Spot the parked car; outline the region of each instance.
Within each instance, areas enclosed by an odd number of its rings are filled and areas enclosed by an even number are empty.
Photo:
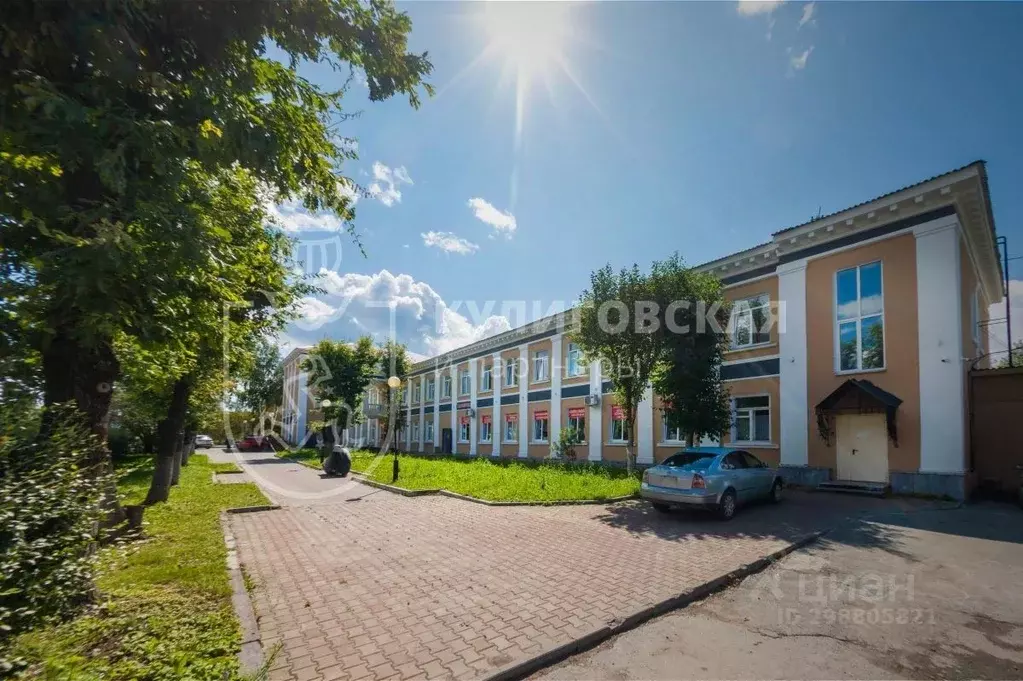
[[[244,437],[235,444],[238,450],[243,452],[250,451],[262,451],[264,445],[262,436],[249,435]]]
[[[657,511],[666,512],[674,508],[706,508],[716,510],[724,520],[731,519],[739,506],[760,499],[768,499],[777,502],[782,500],[784,483],[778,471],[745,450],[723,447],[691,447],[676,453],[657,466],[651,467],[644,472],[640,493],[641,497],[649,500]]]
[[[213,439],[209,436],[204,434],[200,434],[195,436],[195,448],[212,448],[214,445]]]

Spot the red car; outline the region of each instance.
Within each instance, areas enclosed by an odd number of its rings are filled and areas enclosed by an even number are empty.
[[[265,437],[251,435],[245,437],[236,443],[236,445],[238,450],[242,452],[259,451],[263,451],[268,443]]]

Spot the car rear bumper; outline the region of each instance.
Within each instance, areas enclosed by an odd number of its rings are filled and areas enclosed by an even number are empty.
[[[687,490],[661,487],[643,483],[640,492],[641,498],[663,503],[691,506],[711,506],[718,504],[718,495],[703,489]]]

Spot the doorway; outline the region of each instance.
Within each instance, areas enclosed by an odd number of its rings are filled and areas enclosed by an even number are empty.
[[[449,454],[453,453],[453,432],[451,428],[444,428],[442,431],[442,453]]]
[[[837,454],[837,471],[839,480],[888,483],[888,446],[885,415],[880,413],[862,413],[860,414],[838,414],[835,419]]]

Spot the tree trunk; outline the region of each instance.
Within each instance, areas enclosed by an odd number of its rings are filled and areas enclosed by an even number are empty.
[[[195,449],[195,440],[196,432],[194,426],[188,426],[185,431],[185,436],[183,452],[181,463],[182,466],[187,466],[190,458]]]
[[[636,418],[635,409],[630,405],[628,409],[627,417],[629,426],[628,442],[626,448],[627,472],[630,476],[634,470],[635,454],[635,445],[636,441],[635,432],[635,422]]]
[[[84,416],[89,429],[97,438],[100,444],[95,454],[88,463],[101,473],[112,473],[113,467],[107,443],[110,406],[114,381],[119,377],[120,369],[110,338],[104,337],[87,346],[74,337],[72,324],[56,325],[53,337],[42,351],[42,370],[44,386],[44,405],[48,407],[63,403],[73,402]],[[103,503],[108,512],[107,523],[114,526],[125,518],[117,497],[115,482],[112,478]],[[47,417],[41,425],[40,436],[46,438],[53,424]]]
[[[171,486],[178,486],[180,477],[180,471],[184,454],[185,437],[184,430],[178,433],[174,455],[171,480]]]
[[[179,436],[185,420],[190,389],[188,377],[181,377],[175,382],[170,404],[166,416],[158,423],[157,430],[158,438],[156,464],[151,485],[144,503],[148,505],[167,500],[173,482],[176,454],[179,450]]]

